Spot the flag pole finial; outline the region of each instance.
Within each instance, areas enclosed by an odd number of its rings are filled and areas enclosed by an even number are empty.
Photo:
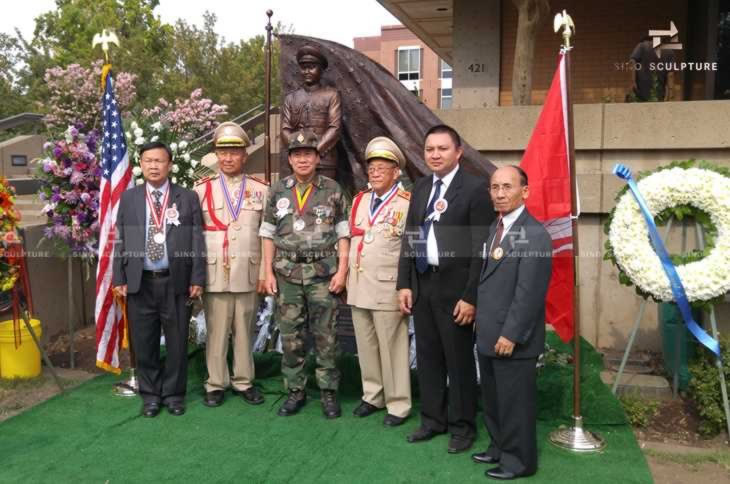
[[[564,9],[561,13],[557,13],[554,18],[554,31],[557,33],[562,27],[563,31],[562,35],[564,41],[563,48],[567,49],[571,48],[571,38],[575,32],[575,25],[573,21],[571,16]]]
[[[119,40],[113,30],[103,29],[101,33],[96,33],[93,38],[92,43],[92,48],[94,48],[98,45],[101,45],[105,58],[105,63],[109,65],[109,57],[108,53],[110,48],[110,44],[113,44],[117,47],[119,47]]]

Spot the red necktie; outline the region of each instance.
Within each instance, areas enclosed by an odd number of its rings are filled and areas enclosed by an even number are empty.
[[[500,245],[504,229],[503,219],[504,218],[500,217],[497,227],[496,233],[494,238],[490,250],[490,254]]]

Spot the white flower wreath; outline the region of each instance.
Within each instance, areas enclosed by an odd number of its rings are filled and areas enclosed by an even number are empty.
[[[705,257],[700,260],[676,266],[689,301],[708,301],[730,291],[730,178],[712,170],[699,168],[672,168],[656,172],[638,181],[639,188],[653,217],[668,208],[684,204],[688,204],[707,213],[718,233],[713,247]],[[626,192],[618,201],[610,226],[609,240],[617,265],[639,289],[662,301],[674,301],[670,285],[659,258],[650,243],[647,226],[638,204],[630,192]]]

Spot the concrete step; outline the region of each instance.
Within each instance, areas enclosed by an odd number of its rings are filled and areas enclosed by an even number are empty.
[[[629,372],[639,374],[648,374],[652,372],[651,359],[650,355],[643,353],[630,353],[625,368],[625,372]],[[604,361],[604,365],[606,369],[616,371],[620,368],[620,364],[623,357],[623,351],[617,351],[608,350],[603,351]]]
[[[649,398],[659,399],[672,398],[672,393],[670,383],[665,377],[654,375],[632,373],[624,371],[616,391],[618,395],[634,395]],[[617,375],[617,371],[605,370],[601,372],[601,378],[604,383],[612,388]]]

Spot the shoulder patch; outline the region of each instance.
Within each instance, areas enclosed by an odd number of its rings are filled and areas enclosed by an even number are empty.
[[[213,180],[219,176],[217,175],[212,175],[201,178],[194,183],[194,186],[198,186],[203,184],[210,180]]]
[[[266,181],[250,175],[246,175],[246,177],[250,179],[266,186],[270,186],[270,183],[266,182]]]
[[[403,198],[407,200],[410,200],[411,198],[411,193],[407,191],[400,189],[398,192],[398,196]]]

